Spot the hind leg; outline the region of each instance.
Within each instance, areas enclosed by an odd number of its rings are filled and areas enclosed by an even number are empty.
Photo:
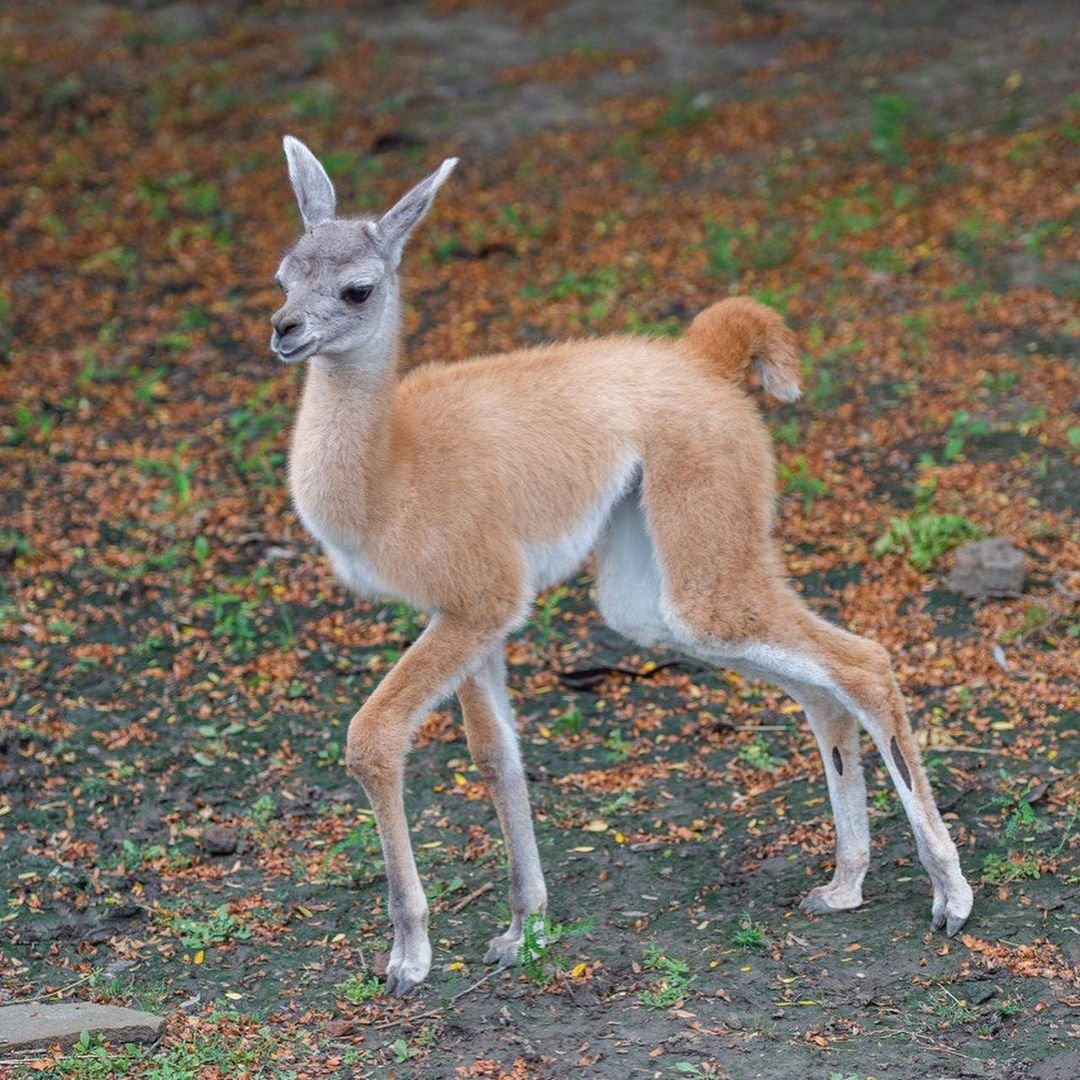
[[[783,590],[772,596],[772,615],[762,623],[772,623],[758,641],[724,641],[722,635],[705,635],[718,659],[727,654],[737,666],[741,660],[766,673],[781,686],[795,681],[834,698],[838,706],[856,716],[872,737],[885,762],[914,834],[918,855],[933,884],[932,930],[944,926],[951,937],[963,926],[970,913],[974,895],[961,870],[957,849],[938,811],[907,716],[906,709],[885,650],[877,644],[835,628],[808,611],[794,593]],[[828,761],[826,767],[834,808],[841,803],[837,815],[838,845],[842,821],[851,824],[847,803],[855,788],[841,784],[842,777],[829,772]],[[827,741],[836,731],[835,725],[817,724],[814,733],[830,758],[835,745],[844,766],[848,764],[843,746]],[[843,888],[837,894],[823,893],[809,903],[830,902],[833,895],[845,896]],[[858,746],[849,725],[846,744],[851,755]],[[846,872],[849,884],[858,866],[857,857]],[[695,644],[700,648],[704,639],[697,633]],[[847,898],[855,896],[848,885]]]
[[[862,904],[862,884],[869,865],[870,851],[866,789],[861,759],[859,732],[855,718],[831,693],[804,683],[784,681],[778,684],[802,706],[820,750],[834,819],[836,835],[836,855],[833,879],[830,884],[814,887],[799,905],[806,912],[819,914],[856,908]]]
[[[919,856],[934,886],[931,929],[945,928],[950,937],[965,924],[973,904],[973,893],[960,868],[958,852],[937,807],[907,715],[906,706],[894,676],[888,654],[881,646],[835,628],[798,605],[803,650],[821,665],[837,696],[858,718],[871,735],[887,767],[913,831]]]
[[[465,731],[471,754],[491,793],[506,844],[511,879],[510,896],[511,923],[506,932],[492,939],[484,959],[486,963],[513,964],[523,937],[525,920],[531,915],[545,912],[546,890],[534,834],[525,777],[519,750],[517,733],[505,684],[505,663],[500,649],[492,654],[481,669],[462,684],[457,695],[463,711]]]
[[[853,716],[826,690],[793,680],[784,680],[783,689],[802,705],[821,750],[836,827],[837,847],[835,875],[831,884],[814,889],[803,901],[804,910],[820,912],[857,908],[862,902],[862,884],[869,862],[869,835],[865,785],[861,766],[858,730]],[[663,614],[663,584],[654,546],[637,491],[622,501],[615,509],[598,549],[598,606],[608,624],[633,641],[647,645],[658,643],[680,648]],[[685,638],[681,648],[697,658],[713,663],[716,658],[686,645]],[[747,674],[770,677],[770,673],[747,670]]]
[[[786,582],[785,569],[770,533],[771,459],[765,433],[748,423],[719,432],[677,431],[656,442],[645,461],[643,505],[663,584],[661,610],[669,629],[689,652],[724,666],[749,666],[782,685],[802,684],[830,696],[868,730],[883,757],[911,825],[920,858],[934,886],[931,926],[956,933],[970,914],[973,894],[961,871],[957,850],[937,809],[886,650],[876,644],[836,628],[811,613]],[[853,830],[854,853],[860,847],[861,811],[843,811],[856,789],[849,784],[836,783],[844,817]],[[820,723],[829,759],[835,745],[845,764],[843,747],[829,742],[830,724]],[[852,754],[856,744],[848,724],[845,745]],[[705,434],[717,441],[712,448],[704,443]],[[850,867],[858,866],[858,855],[853,853]]]

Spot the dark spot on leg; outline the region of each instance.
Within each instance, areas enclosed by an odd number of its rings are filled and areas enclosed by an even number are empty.
[[[834,746],[832,753],[832,761],[837,774],[842,775],[844,770],[842,757],[837,747]]]
[[[896,767],[909,790],[912,790],[912,784],[911,777],[908,765],[902,753],[894,736],[891,740],[891,752]]]

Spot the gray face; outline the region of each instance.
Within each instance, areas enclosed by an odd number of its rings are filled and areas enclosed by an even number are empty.
[[[397,268],[408,236],[430,207],[436,193],[458,160],[449,159],[378,219],[347,219],[335,217],[336,198],[330,178],[312,153],[297,140],[286,135],[284,144],[290,177],[307,231],[281,262],[275,279],[285,292],[285,301],[272,317],[271,349],[285,362],[297,362],[313,356],[346,357],[359,363],[382,355],[395,330],[398,297]]]
[[[281,262],[275,279],[285,294],[284,302],[271,318],[272,330],[270,346],[284,362],[302,361],[317,353],[331,357],[363,350],[384,325],[388,310],[395,307],[397,295],[397,277],[372,235],[374,223],[362,220],[331,219],[316,226],[304,235]]]

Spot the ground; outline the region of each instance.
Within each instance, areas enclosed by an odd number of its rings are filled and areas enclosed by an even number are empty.
[[[0,1003],[37,997],[135,1004],[167,1016],[166,1038],[150,1050],[82,1045],[0,1063],[10,1075],[532,1077],[1072,1077],[1080,1073],[1077,621],[1080,423],[1076,16],[1070,3],[648,3],[614,6],[580,1],[301,4],[26,4],[2,14],[0,216],[5,238],[0,304],[0,562],[0,840]],[[811,919],[796,904],[831,872],[832,829],[821,765],[799,711],[774,689],[627,646],[597,620],[588,573],[544,598],[508,657],[558,940],[537,950],[527,970],[486,973],[479,958],[506,918],[506,872],[497,825],[450,708],[426,723],[408,769],[408,799],[431,910],[435,961],[429,982],[402,1003],[378,992],[390,932],[374,823],[340,761],[347,720],[420,627],[412,611],[350,599],[304,533],[287,502],[284,454],[301,372],[276,367],[267,350],[275,265],[298,228],[279,145],[285,130],[302,137],[327,161],[345,208],[384,206],[451,152],[463,160],[407,255],[409,356],[419,364],[561,337],[622,331],[674,334],[708,301],[739,291],[778,306],[801,336],[807,394],[795,407],[760,401],[777,440],[778,527],[791,575],[814,608],[890,648],[939,798],[977,897],[961,937],[928,933],[929,889],[880,759],[866,746],[875,855],[862,910]],[[1029,560],[1024,594],[976,602],[948,591],[949,548],[975,535],[1007,535]]]

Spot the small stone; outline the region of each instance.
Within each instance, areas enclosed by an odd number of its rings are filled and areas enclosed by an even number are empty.
[[[216,825],[211,825],[204,830],[202,838],[202,845],[207,854],[221,856],[234,854],[238,846],[238,838],[235,830],[226,826]]]
[[[998,988],[993,983],[983,983],[970,984],[970,988],[964,987],[965,992],[964,995],[970,1004],[975,1006],[983,1004],[995,996],[998,992]]]
[[[57,1044],[65,1050],[77,1043],[83,1031],[117,1044],[155,1042],[162,1036],[165,1019],[146,1012],[114,1006],[82,1002],[66,1002],[57,1004],[39,1003],[0,1007],[0,1052],[24,1049],[44,1049]]]
[[[326,1026],[326,1031],[330,1038],[337,1039],[349,1037],[354,1033],[356,1025],[356,1021],[349,1019],[336,1019],[328,1022]]]
[[[954,567],[948,578],[947,584],[952,591],[970,597],[1016,596],[1023,591],[1025,576],[1025,555],[1006,538],[999,537],[966,544],[956,550]]]

